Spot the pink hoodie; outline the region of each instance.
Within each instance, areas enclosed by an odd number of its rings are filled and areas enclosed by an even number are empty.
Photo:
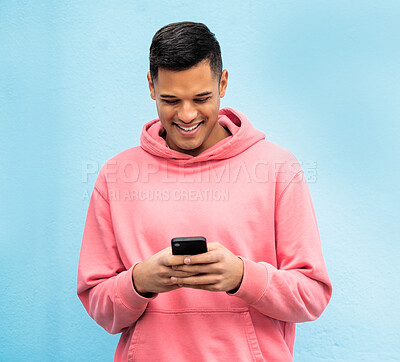
[[[115,355],[115,361],[292,361],[296,323],[314,320],[319,317],[330,300],[332,288],[323,259],[317,223],[309,190],[302,170],[296,158],[287,150],[265,140],[265,135],[254,127],[242,113],[230,108],[222,108],[218,121],[233,134],[195,157],[167,148],[165,141],[160,135],[164,129],[158,119],[144,125],[141,137],[141,145],[127,150],[110,159],[102,168],[96,181],[90,202],[84,231],[78,271],[78,296],[92,318],[110,333],[122,333]],[[244,261],[244,276],[239,290],[233,294],[184,288],[146,298],[136,293],[131,278],[133,266],[168,246],[173,237],[203,235],[210,242],[220,242]]]

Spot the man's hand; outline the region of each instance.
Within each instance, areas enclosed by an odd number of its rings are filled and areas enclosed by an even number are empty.
[[[173,270],[171,265],[183,265],[185,256],[177,255],[172,255],[171,246],[155,254],[145,261],[136,265],[132,272],[132,277],[135,289],[140,294],[146,296],[152,296],[148,293],[161,293],[177,289],[181,287],[171,279],[172,277],[185,279],[183,278],[195,275],[195,272]]]
[[[243,261],[219,243],[208,243],[208,252],[196,255],[184,257],[184,265],[171,266],[173,270],[187,273],[193,275],[184,277],[172,276],[171,279],[174,283],[180,286],[211,291],[227,291],[234,292],[239,288],[243,277]]]

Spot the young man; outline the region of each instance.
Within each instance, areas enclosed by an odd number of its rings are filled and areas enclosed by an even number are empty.
[[[229,72],[223,70],[219,43],[204,24],[185,22],[166,25],[155,34],[150,49],[150,71],[147,75],[151,97],[155,100],[159,118],[144,125],[139,146],[127,150],[110,159],[102,168],[96,181],[87,215],[78,270],[78,295],[91,317],[110,333],[122,333],[115,355],[117,361],[292,361],[296,323],[315,320],[328,304],[332,289],[323,258],[317,224],[308,187],[299,163],[289,151],[266,140],[264,134],[256,129],[242,113],[230,108],[220,109],[220,99],[225,94]],[[172,237],[203,236],[207,239],[208,252],[190,256],[172,255],[170,245]]]

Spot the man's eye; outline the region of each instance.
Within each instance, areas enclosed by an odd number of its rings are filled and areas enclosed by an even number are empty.
[[[207,100],[211,98],[212,97],[208,97],[206,98],[196,99],[194,100],[198,103],[203,103],[207,101]]]
[[[178,100],[169,100],[163,99],[163,103],[164,102],[168,104],[174,104],[178,103]]]

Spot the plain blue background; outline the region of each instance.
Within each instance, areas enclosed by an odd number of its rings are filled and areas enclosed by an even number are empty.
[[[147,88],[148,50],[154,32],[167,23],[186,20],[205,22],[216,35],[222,47],[224,65],[229,71],[229,86],[221,106],[231,106],[244,112],[255,125],[267,134],[267,138],[291,150],[303,164],[307,171],[318,220],[326,263],[334,288],[334,294],[328,307],[318,321],[297,325],[294,361],[399,361],[399,216],[400,24],[400,1],[179,1],[167,2],[158,0],[147,3],[140,1],[0,1],[0,183],[1,207],[0,212],[1,264],[0,361],[111,361],[119,336],[109,335],[88,316],[76,295],[76,272],[88,200],[99,168],[108,159],[125,149],[138,145],[142,125],[158,115]]]

